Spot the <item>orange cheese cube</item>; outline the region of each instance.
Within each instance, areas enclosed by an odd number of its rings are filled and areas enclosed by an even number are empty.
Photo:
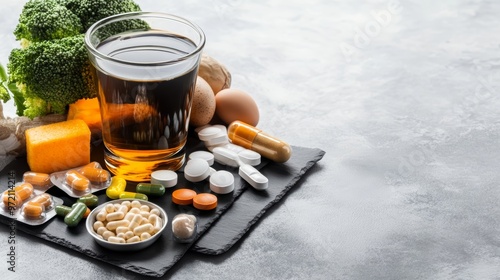
[[[26,130],[25,134],[26,138],[26,147],[28,164],[31,170],[35,172],[50,173],[77,167],[90,163],[90,141],[91,133],[86,123],[81,120],[70,120],[37,127]]]

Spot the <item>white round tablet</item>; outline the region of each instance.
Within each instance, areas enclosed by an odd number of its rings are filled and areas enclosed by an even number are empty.
[[[151,183],[154,184],[160,184],[164,186],[165,188],[169,188],[173,187],[177,184],[178,178],[178,176],[176,172],[169,170],[158,170],[151,173]]]
[[[212,166],[214,163],[214,156],[212,153],[205,151],[196,151],[189,154],[189,160],[197,158],[202,159],[207,161],[210,166]]]
[[[210,176],[210,189],[214,192],[218,194],[226,194],[232,192],[234,189],[234,177],[232,173],[224,170],[219,170]]]
[[[240,159],[243,163],[248,164],[254,166],[259,165],[261,162],[261,155],[258,153],[254,151],[248,149],[244,149],[244,150],[238,153],[238,155]]]
[[[210,167],[207,161],[206,161],[202,159],[197,158],[189,160],[184,168],[184,175],[186,179],[187,180],[191,182],[199,182],[205,180],[210,174]]]
[[[220,128],[218,127],[213,126],[209,126],[204,128],[198,132],[198,136],[201,141],[206,141],[211,139],[215,137],[222,132]]]

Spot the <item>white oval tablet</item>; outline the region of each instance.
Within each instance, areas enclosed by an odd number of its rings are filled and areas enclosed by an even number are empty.
[[[210,176],[210,189],[214,192],[220,194],[226,194],[232,192],[234,189],[234,177],[232,173],[224,170],[216,171],[216,172]]]
[[[218,147],[214,148],[212,152],[213,152],[215,160],[216,161],[221,164],[229,166],[236,167],[240,166],[240,160],[237,153],[234,152],[224,147]]]
[[[154,184],[160,184],[164,186],[165,188],[169,188],[173,187],[177,184],[178,176],[176,172],[169,170],[158,170],[151,173],[151,183]]]
[[[238,153],[242,151],[247,150],[243,147],[232,143],[230,143],[226,145],[226,148],[235,152]]]
[[[210,166],[213,165],[214,161],[214,156],[212,153],[205,151],[195,151],[190,154],[189,157],[190,160],[193,159],[197,158],[202,159],[207,161]]]
[[[247,182],[253,187],[258,190],[263,190],[267,189],[268,185],[268,179],[252,166],[250,165],[245,164],[240,166],[239,171],[239,175]]]
[[[254,166],[259,165],[261,162],[261,155],[258,153],[254,151],[248,149],[244,149],[244,150],[238,153],[239,158],[243,163],[248,164]]]
[[[189,160],[184,168],[184,175],[186,179],[187,180],[191,182],[199,182],[205,180],[210,174],[210,167],[207,161],[198,158],[198,159],[194,158],[196,159]]]
[[[217,147],[226,147],[227,145],[227,143],[222,143],[222,144],[211,146],[205,145],[206,148],[211,152],[213,152],[213,148],[214,149]]]
[[[211,139],[215,137],[222,132],[220,128],[213,126],[209,126],[204,128],[198,132],[198,136],[201,141],[206,141]]]

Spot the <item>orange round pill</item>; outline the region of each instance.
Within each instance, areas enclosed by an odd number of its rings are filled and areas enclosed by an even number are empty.
[[[196,195],[193,199],[193,206],[198,209],[201,210],[211,210],[216,208],[217,206],[217,198],[215,195],[208,193],[203,193]]]
[[[177,189],[179,190],[175,190],[172,194],[172,202],[173,202],[179,205],[189,205],[193,203],[193,199],[197,194],[194,190],[188,189]]]

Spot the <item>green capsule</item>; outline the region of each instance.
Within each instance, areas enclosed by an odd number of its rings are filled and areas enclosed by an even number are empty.
[[[136,187],[136,192],[148,195],[155,196],[162,196],[165,192],[165,188],[163,185],[159,184],[154,184],[142,183],[138,183]]]
[[[146,200],[147,202],[148,198],[147,195],[141,193],[129,192],[124,192],[119,195],[120,200],[121,199],[135,199]]]
[[[85,205],[89,207],[93,207],[97,205],[98,203],[98,198],[96,195],[92,194],[88,194],[79,198],[78,198],[77,202],[81,202],[85,204]]]
[[[70,212],[65,216],[64,221],[69,227],[73,227],[77,226],[80,221],[85,213],[87,208],[87,207],[84,203],[80,202],[76,202],[72,207]]]
[[[55,211],[57,215],[64,217],[70,212],[72,208],[64,205],[59,205],[55,207]]]

